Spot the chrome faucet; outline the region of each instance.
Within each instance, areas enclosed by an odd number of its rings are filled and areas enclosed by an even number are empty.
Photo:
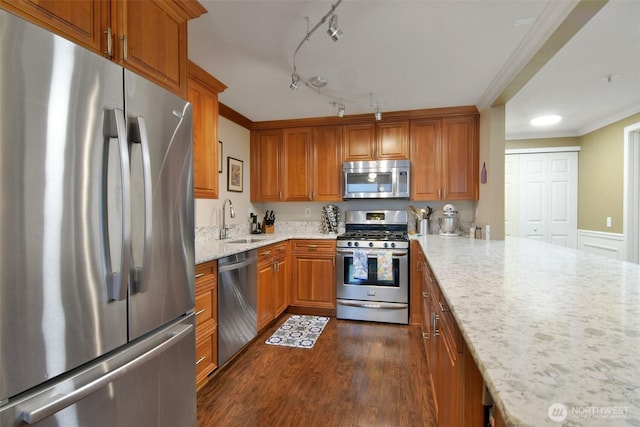
[[[223,240],[227,238],[228,230],[228,228],[226,224],[226,220],[225,207],[228,201],[230,209],[230,216],[231,218],[235,218],[235,211],[233,207],[233,205],[230,199],[226,199],[223,203],[222,210],[222,226],[220,232],[220,239]]]

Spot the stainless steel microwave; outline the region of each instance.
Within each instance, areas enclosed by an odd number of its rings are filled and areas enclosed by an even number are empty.
[[[343,199],[386,199],[384,198],[407,199],[410,197],[410,160],[382,160],[380,161],[369,161],[343,162]]]

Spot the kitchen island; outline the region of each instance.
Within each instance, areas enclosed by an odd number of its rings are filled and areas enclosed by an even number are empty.
[[[640,426],[640,265],[618,261],[554,245],[518,238],[508,238],[504,241],[489,241],[428,235],[416,238],[419,242],[486,384],[507,425],[520,426],[562,425],[581,426]]]

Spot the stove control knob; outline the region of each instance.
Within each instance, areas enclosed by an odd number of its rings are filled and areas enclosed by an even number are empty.
[[[351,247],[352,246],[352,242],[349,241],[347,244],[348,247]]]
[[[384,244],[384,248],[388,248],[389,245],[388,242],[385,242]]]
[[[358,244],[360,243],[356,242],[355,241],[354,246],[358,247],[360,245]]]
[[[374,245],[373,242],[369,242],[368,246],[371,247],[375,246]]]

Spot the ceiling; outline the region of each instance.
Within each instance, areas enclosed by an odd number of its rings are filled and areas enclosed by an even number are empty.
[[[328,20],[305,40],[307,34],[333,7],[331,1],[199,0],[209,12],[189,23],[189,57],[229,87],[218,97],[222,103],[253,121],[332,116],[337,115],[337,104],[344,104],[347,115],[391,111],[470,105],[475,105],[481,110],[492,105],[523,69],[531,69],[530,61],[575,7],[578,1],[536,0],[527,1],[451,0],[343,0],[335,10],[343,37],[335,43],[327,34]],[[508,139],[578,135],[640,111],[640,0],[611,0],[506,103],[506,133]],[[294,92],[290,88],[294,53],[300,44],[295,60],[296,71],[305,82],[317,75],[327,80],[328,84],[319,90],[307,84]],[[551,128],[535,130],[528,123],[533,116],[544,113],[561,114],[564,120]]]

